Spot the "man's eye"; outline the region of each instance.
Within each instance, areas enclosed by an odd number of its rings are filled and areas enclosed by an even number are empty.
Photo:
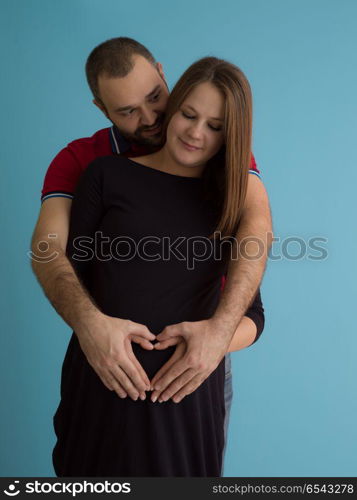
[[[156,95],[152,97],[151,101],[154,102],[158,101],[159,97],[160,97],[160,93],[156,94]]]
[[[183,111],[181,111],[182,114],[185,118],[190,119],[194,119],[195,117],[196,116],[190,115],[187,113]]]
[[[127,111],[120,113],[124,116],[130,116],[135,110],[136,109],[131,109]]]

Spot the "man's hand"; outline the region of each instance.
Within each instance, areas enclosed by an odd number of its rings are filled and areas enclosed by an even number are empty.
[[[171,368],[176,362],[180,361],[185,354],[187,350],[187,345],[185,340],[181,337],[175,337],[169,345],[173,345],[178,344],[173,354],[170,358],[159,370],[152,379],[151,384],[152,388],[155,385],[157,380],[158,380],[169,372]],[[153,391],[151,399],[154,403],[159,396],[161,391]],[[168,345],[165,346],[168,347]]]
[[[195,391],[217,367],[227,351],[230,339],[217,330],[217,323],[210,319],[194,322],[184,322],[168,326],[155,338],[160,342],[155,344],[155,348],[160,350],[176,344],[180,337],[185,341],[183,346],[179,345],[174,354],[152,379],[151,386],[155,388],[151,397],[152,401],[159,396],[159,401],[165,401],[173,397],[173,402],[179,402],[184,397]]]
[[[145,349],[154,349],[150,341],[156,338],[154,334],[150,333],[147,327],[130,321],[108,316],[102,313],[78,278],[66,254],[71,204],[71,200],[59,197],[47,200],[43,203],[31,242],[31,264],[34,272],[46,295],[57,312],[76,333],[83,351],[88,361],[108,389],[113,390],[121,397],[129,396],[136,400],[139,394],[145,398],[145,391],[150,385],[149,379],[132,351],[131,341],[138,343]]]
[[[141,399],[146,399],[145,391],[150,389],[150,382],[144,370],[134,354],[132,349],[131,342],[139,343],[143,349],[151,350],[155,347],[150,341],[156,338],[145,325],[139,324],[132,321],[108,316],[102,314],[98,319],[98,324],[92,324],[90,331],[76,332],[80,345],[89,363],[107,388],[116,392],[120,398],[125,398],[128,394],[133,400],[137,400],[140,394]]]

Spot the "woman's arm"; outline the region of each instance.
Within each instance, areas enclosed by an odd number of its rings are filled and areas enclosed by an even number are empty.
[[[256,342],[259,338],[264,328],[265,320],[264,308],[262,303],[260,290],[259,288],[253,302],[246,312],[238,326],[231,341],[227,352],[231,352],[245,348]]]
[[[256,340],[257,332],[257,327],[255,323],[252,319],[247,316],[244,316],[238,326],[235,332],[228,349],[226,353],[232,352],[243,349],[251,345]]]

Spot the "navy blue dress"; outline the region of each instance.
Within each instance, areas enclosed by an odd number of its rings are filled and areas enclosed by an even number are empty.
[[[208,243],[208,237],[216,227],[217,211],[204,196],[202,178],[184,177],[163,172],[120,156],[96,159],[82,175],[73,200],[67,254],[81,280],[100,309],[107,315],[131,320],[146,325],[152,333],[158,334],[168,325],[188,321],[197,321],[210,318],[215,312],[220,296],[221,280],[227,269],[229,253],[223,244],[221,255],[218,243]],[[73,331],[64,360],[61,378],[61,400],[54,417],[54,426],[57,439],[53,452],[53,463],[57,476],[153,476],[219,477],[221,473],[225,414],[224,392],[225,358],[198,389],[178,403],[172,401],[151,403],[149,391],[145,401],[119,398],[115,392],[108,390],[87,361]],[[133,342],[133,351],[150,379],[173,354],[175,345],[161,351],[148,351]]]

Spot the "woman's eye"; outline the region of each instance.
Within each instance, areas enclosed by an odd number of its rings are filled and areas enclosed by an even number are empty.
[[[208,126],[214,131],[218,131],[217,132],[222,130],[222,127],[215,127],[211,125]]]
[[[193,119],[196,118],[192,115],[189,115],[189,114],[183,111],[182,110],[182,114],[185,118],[189,119]]]

